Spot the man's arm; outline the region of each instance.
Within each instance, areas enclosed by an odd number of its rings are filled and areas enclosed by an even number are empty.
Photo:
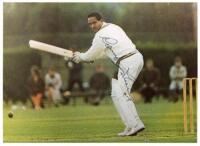
[[[184,65],[183,67],[181,77],[183,78],[187,77],[187,69]]]
[[[169,75],[171,79],[172,80],[176,79],[177,76],[176,73],[174,66],[173,65],[170,69]]]
[[[95,36],[94,40],[93,41],[92,45],[85,53],[75,52],[73,58],[72,57],[73,61],[76,61],[74,62],[78,63],[82,61],[92,61],[103,57],[104,55],[105,57],[105,47],[100,38],[97,37],[99,36]]]
[[[186,77],[187,77],[187,70],[185,66],[182,66],[178,75],[177,76],[177,80],[181,80]]]
[[[80,58],[84,61],[90,61],[102,58],[105,54],[104,52],[104,48],[100,45],[98,43],[94,43],[85,53],[80,53]]]

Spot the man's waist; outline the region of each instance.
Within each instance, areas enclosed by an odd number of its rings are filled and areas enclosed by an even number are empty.
[[[119,58],[116,62],[117,67],[118,66],[122,60],[123,60],[129,57],[134,55],[135,54],[139,52],[137,51],[133,52],[131,52],[124,55],[120,57]]]

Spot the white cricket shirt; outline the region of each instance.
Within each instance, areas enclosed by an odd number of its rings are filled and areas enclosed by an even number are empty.
[[[119,58],[127,54],[133,52],[135,53],[139,50],[137,50],[135,45],[126,34],[121,27],[118,26],[114,24],[108,23],[103,22],[103,24],[101,28],[95,35],[93,40],[92,45],[85,53],[81,53],[80,56],[81,59],[85,61],[91,61],[97,59],[103,58],[106,56],[108,56],[115,64]]]

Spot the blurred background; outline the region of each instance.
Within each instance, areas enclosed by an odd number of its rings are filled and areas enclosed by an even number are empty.
[[[91,12],[96,11],[101,13],[106,22],[114,23],[122,27],[136,45],[138,50],[144,55],[144,61],[149,58],[153,59],[155,65],[160,71],[161,78],[158,85],[163,89],[163,94],[168,90],[170,82],[169,71],[174,62],[175,56],[180,56],[184,65],[187,67],[187,77],[197,77],[197,3],[4,3],[3,6],[3,53],[3,82],[4,102],[13,101],[11,102],[21,101],[26,102],[29,98],[29,94],[27,88],[27,80],[30,74],[30,70],[33,65],[37,65],[40,69],[43,77],[47,73],[50,66],[54,66],[62,79],[62,89],[67,90],[69,86],[69,68],[62,57],[30,49],[28,45],[29,40],[32,39],[47,43],[68,49],[72,47],[82,52],[86,51],[90,46],[94,35],[89,28],[87,24],[87,15]],[[91,76],[94,74],[99,65],[103,67],[104,72],[110,79],[115,73],[117,69],[108,59],[97,61],[93,64],[82,64],[82,82],[83,88],[88,88]],[[141,86],[141,77],[140,75],[134,86],[136,92]]]

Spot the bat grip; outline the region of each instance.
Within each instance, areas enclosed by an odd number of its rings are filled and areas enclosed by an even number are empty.
[[[82,61],[83,63],[87,63],[91,64],[95,62],[93,61]]]

